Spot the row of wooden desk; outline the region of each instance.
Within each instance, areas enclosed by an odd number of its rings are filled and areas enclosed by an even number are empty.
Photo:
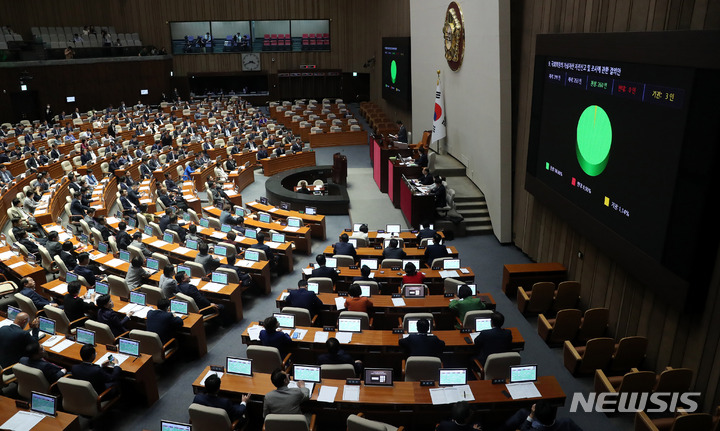
[[[316,156],[314,151],[306,151],[293,154],[287,154],[274,158],[264,158],[259,160],[265,176],[272,176],[280,172],[301,167],[316,166]]]

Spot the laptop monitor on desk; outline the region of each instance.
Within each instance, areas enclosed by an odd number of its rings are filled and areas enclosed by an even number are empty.
[[[399,234],[401,231],[401,225],[399,224],[389,224],[387,225],[386,226],[386,232],[388,233],[395,234]]]
[[[279,327],[288,328],[295,328],[295,316],[291,314],[275,313],[272,315],[277,319]]]
[[[95,332],[84,328],[76,328],[76,338],[78,343],[84,344],[95,345]]]
[[[260,258],[259,252],[252,250],[245,250],[244,257],[245,260],[253,261],[254,262],[258,262]]]
[[[55,330],[56,324],[54,320],[44,317],[38,317],[39,326],[39,330],[44,333],[50,335],[50,336],[55,335]]]
[[[378,260],[374,259],[361,259],[360,262],[360,267],[364,266],[368,266],[371,270],[377,270],[378,268]]]
[[[51,395],[45,394],[39,392],[31,391],[30,410],[43,414],[51,416],[56,416],[57,412],[57,397]]]
[[[228,284],[228,274],[223,272],[212,272],[211,277],[212,282],[215,283],[226,285]]]
[[[130,299],[129,297],[130,303],[131,303],[144,306],[146,305],[146,294],[141,292],[135,291],[131,291],[130,294]]]
[[[171,299],[170,304],[170,308],[171,312],[183,315],[187,315],[188,313],[188,304],[186,301]]]
[[[364,373],[364,380],[366,386],[384,386],[389,387],[393,386],[393,372],[391,368],[365,368]]]
[[[137,340],[121,337],[118,343],[118,352],[122,354],[131,356],[136,357],[140,356],[140,342]]]
[[[528,365],[510,366],[510,383],[533,382],[537,380],[537,365]]]
[[[321,368],[320,366],[306,365],[293,365],[293,381],[303,381],[316,383],[320,383],[321,379],[320,376]]]
[[[358,333],[362,332],[362,320],[359,318],[338,318],[338,331],[343,332],[349,332]]]
[[[458,269],[461,267],[460,264],[460,259],[447,259],[442,261],[443,263],[443,269],[448,270]]]
[[[439,386],[448,386],[463,385],[467,384],[467,368],[444,368],[439,370],[440,371],[439,378]]]
[[[192,426],[189,424],[163,420],[161,420],[161,431],[192,431]]]
[[[109,286],[107,283],[98,281],[95,285],[95,290],[96,294],[100,295],[104,295],[109,293]]]
[[[231,357],[226,357],[226,373],[231,374],[246,376],[252,376],[252,360],[250,359]]]

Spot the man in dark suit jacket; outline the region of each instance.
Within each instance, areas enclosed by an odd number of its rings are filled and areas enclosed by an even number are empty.
[[[399,243],[396,238],[392,238],[387,246],[383,251],[382,255],[383,259],[404,259],[406,256],[406,252],[399,247]]]
[[[426,247],[424,255],[425,256],[425,260],[428,264],[432,265],[432,263],[435,259],[445,257],[449,257],[450,255],[447,251],[446,246],[442,244],[442,237],[436,233],[433,237],[433,244],[430,244]]]
[[[130,317],[133,313],[132,311],[123,316],[123,314],[113,310],[113,302],[109,294],[105,294],[100,296],[96,301],[98,308],[97,319],[100,323],[104,323],[108,325],[113,333],[114,336],[116,337],[126,332],[125,324],[129,321]]]
[[[399,340],[399,345],[406,352],[408,356],[429,356],[440,357],[445,346],[445,342],[434,335],[429,334],[430,326],[430,322],[426,319],[421,319],[417,321],[418,334],[411,334],[407,337]]]
[[[322,254],[316,255],[316,260],[318,267],[312,270],[310,277],[326,277],[331,278],[334,284],[337,282],[338,276],[337,272],[334,268],[330,268],[326,266],[326,257]]]
[[[23,330],[30,320],[28,313],[20,312],[16,317],[13,323],[0,328],[0,367],[5,368],[17,362],[25,353],[26,346],[33,342],[36,342],[38,337],[38,328],[39,324],[36,318],[30,324],[32,331]]]
[[[112,387],[114,392],[117,390],[116,385],[121,377],[122,369],[109,361],[105,361],[101,366],[93,363],[96,357],[96,353],[95,349],[92,345],[86,344],[81,347],[80,355],[83,362],[72,366],[71,370],[72,378],[90,382],[94,389],[99,394]],[[114,362],[118,361],[115,358]]]
[[[340,241],[334,245],[334,249],[333,253],[336,255],[347,255],[353,257],[354,260],[357,260],[357,253],[354,246],[349,243],[349,238],[346,232],[340,235]]]
[[[295,290],[291,290],[285,300],[286,306],[302,308],[307,309],[312,317],[319,312],[323,305],[322,301],[318,297],[314,292],[307,290],[307,280],[300,280],[298,283],[298,288]]]
[[[81,199],[81,192],[75,192],[72,199],[71,204],[70,210],[73,217],[73,221],[78,221],[84,218],[86,212],[90,207],[82,204]]]
[[[20,363],[29,367],[35,368],[41,371],[48,382],[51,384],[55,383],[60,378],[67,374],[65,369],[45,359],[45,353],[36,340],[26,346],[25,355],[19,361]]]
[[[38,311],[43,309],[47,305],[57,305],[54,303],[52,303],[34,290],[36,285],[34,279],[30,277],[25,277],[21,279],[21,290],[19,293],[31,299]]]
[[[157,301],[157,309],[149,311],[147,315],[146,324],[147,330],[153,332],[157,333],[160,339],[163,344],[167,343],[173,336],[174,332],[183,327],[182,319],[173,315],[168,310],[170,306],[170,299],[162,298]]]
[[[132,243],[132,238],[126,231],[127,225],[124,221],[120,221],[118,225],[118,232],[115,236],[116,243],[118,248],[123,250],[127,250],[127,246]]]
[[[490,354],[507,352],[511,350],[512,344],[512,334],[510,330],[504,329],[502,327],[504,323],[504,316],[498,312],[494,312],[491,317],[491,323],[492,329],[481,331],[474,341],[475,346],[478,347],[479,353],[477,358],[483,366],[487,358]]]
[[[430,229],[430,226],[431,222],[427,220],[426,220],[421,223],[419,232],[418,233],[416,237],[418,241],[419,242],[420,242],[425,238],[433,238],[436,232],[434,229]]]
[[[256,238],[256,244],[251,247],[252,248],[264,251],[267,258],[271,265],[271,267],[275,267],[277,264],[277,260],[275,255],[272,249],[268,245],[264,244],[265,238],[265,232],[258,232]]]
[[[78,280],[68,283],[68,292],[63,299],[63,308],[68,318],[71,322],[81,318],[85,316],[85,312],[91,310],[91,305],[78,296],[81,287],[81,283]]]
[[[205,381],[205,392],[196,394],[192,403],[200,404],[205,406],[219,408],[225,410],[231,422],[241,418],[245,413],[250,394],[242,394],[240,404],[233,403],[230,399],[218,396],[221,382],[221,378],[214,374],[208,377]]]
[[[419,157],[415,160],[415,164],[419,166],[424,168],[428,166],[428,157],[426,151],[423,147],[418,147]]]
[[[178,224],[178,218],[177,214],[174,214],[169,217],[169,222],[165,228],[176,232],[181,242],[185,242],[187,234],[187,230]]]

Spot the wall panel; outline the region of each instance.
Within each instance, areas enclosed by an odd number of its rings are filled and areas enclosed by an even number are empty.
[[[558,0],[524,0],[514,8],[513,24],[513,37],[518,38],[521,54],[514,59],[513,70],[520,70],[513,94],[517,117],[514,144],[515,159],[513,205],[513,230],[515,243],[533,259],[540,262],[559,261],[568,266],[570,277],[582,281],[582,303],[584,307],[608,306],[612,308],[611,319],[612,335],[618,338],[627,335],[643,335],[649,338],[647,366],[659,372],[667,366],[692,368],[695,372],[693,388],[704,394],[703,407],[706,411],[720,402],[720,311],[720,284],[716,269],[704,309],[694,314],[684,313],[674,308],[667,298],[659,298],[652,289],[632,277],[609,256],[598,250],[550,212],[524,190],[525,166],[527,156],[536,34],[551,32],[671,31],[680,29],[713,30],[720,28],[720,5],[715,1],[649,0],[592,0],[573,2]],[[572,238],[572,249],[568,250],[564,238]],[[578,12],[570,13],[565,9],[576,7]],[[581,260],[577,255],[578,250],[585,254]],[[574,23],[562,22],[570,18]]]

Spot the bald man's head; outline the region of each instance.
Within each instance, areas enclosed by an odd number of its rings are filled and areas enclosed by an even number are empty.
[[[14,321],[14,323],[23,328],[26,326],[29,320],[29,316],[28,314],[24,312],[19,312],[21,313],[18,313]]]

